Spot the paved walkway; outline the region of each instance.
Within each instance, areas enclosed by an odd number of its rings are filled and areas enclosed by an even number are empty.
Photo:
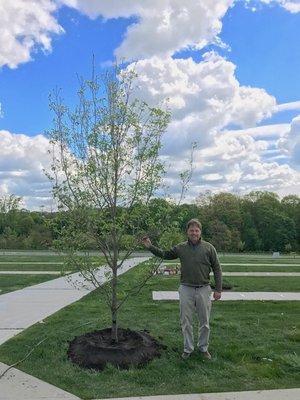
[[[12,367],[0,380],[0,400],[65,400],[80,400],[79,398],[58,388],[39,379],[25,373]],[[0,362],[0,376],[8,366]]]
[[[294,292],[223,292],[222,295],[221,301],[247,301],[251,300],[276,301],[300,301],[300,293]],[[179,293],[176,291],[153,291],[152,294],[153,300],[179,300]]]
[[[51,315],[62,308],[78,300],[92,291],[95,287],[90,284],[86,284],[80,274],[76,273],[68,276],[55,279],[9,293],[0,296],[0,345],[23,330]],[[118,274],[122,274],[134,266],[148,259],[150,257],[137,257],[125,261]],[[105,274],[109,269],[103,266],[98,269],[97,274],[97,279],[104,284],[107,280]],[[72,282],[76,281],[82,288],[75,288]]]
[[[300,389],[296,388],[297,389],[271,390],[255,391],[233,392],[216,393],[198,394],[183,394],[179,395],[157,396],[133,397],[120,398],[110,399],[111,400],[296,400],[300,399]]]

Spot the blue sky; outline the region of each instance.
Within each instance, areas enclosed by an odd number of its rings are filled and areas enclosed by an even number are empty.
[[[159,17],[152,15],[146,1],[144,10],[140,10],[135,1],[127,0],[129,11],[117,0],[111,10],[107,0],[100,0],[92,6],[85,0],[66,0],[64,6],[53,0],[46,0],[54,10],[39,10],[38,2],[31,0],[34,9],[37,26],[41,12],[46,12],[53,20],[40,29],[51,42],[51,49],[42,50],[39,33],[34,39],[34,46],[27,48],[28,55],[18,57],[13,48],[18,38],[12,38],[12,52],[0,58],[0,102],[3,116],[0,120],[0,131],[10,132],[10,140],[18,142],[18,133],[32,139],[51,127],[51,116],[48,106],[48,94],[56,87],[61,87],[66,101],[73,104],[77,84],[77,74],[86,77],[90,77],[92,53],[96,58],[96,64],[100,72],[107,61],[113,61],[115,53],[128,56],[129,61],[138,61],[141,74],[152,74],[154,57],[159,57],[166,76],[171,65],[177,68],[176,60],[181,61],[192,57],[195,68],[199,68],[199,80],[204,79],[200,67],[217,69],[209,78],[212,82],[215,73],[219,82],[215,93],[213,84],[207,95],[231,106],[232,118],[227,118],[210,108],[209,113],[216,113],[217,124],[213,127],[213,115],[206,121],[208,111],[196,108],[197,102],[201,103],[203,97],[194,98],[189,107],[186,89],[180,100],[185,103],[185,107],[174,105],[174,117],[166,141],[172,137],[172,127],[180,125],[189,139],[197,136],[197,129],[207,138],[200,137],[199,158],[208,157],[214,146],[220,157],[220,171],[216,167],[213,172],[203,170],[199,164],[202,177],[195,185],[194,197],[203,186],[212,190],[239,190],[243,192],[253,189],[272,190],[285,195],[290,189],[284,184],[284,180],[298,179],[298,157],[292,143],[299,140],[297,117],[300,113],[300,75],[300,11],[299,0],[258,1],[252,2],[238,1],[230,7],[231,0],[215,0],[223,7],[222,11],[216,9],[214,19],[209,20],[205,1],[199,3],[199,14],[193,18],[197,1],[183,0],[182,5],[186,10],[190,25],[195,24],[197,33],[190,33],[188,26],[180,25],[182,31],[172,44],[172,38],[161,45],[152,23],[160,23]],[[233,156],[226,165],[227,175],[222,175],[224,163],[234,136],[236,151],[247,146],[246,152],[254,151],[257,157],[249,160],[249,165],[243,165],[243,160],[236,160]],[[25,183],[12,182],[13,175],[2,174],[6,180],[0,181],[0,195],[24,186],[24,196],[33,199],[34,195],[27,190]],[[7,20],[18,13],[17,21],[28,17],[28,10],[14,10],[13,0],[7,0],[6,30],[12,37]],[[218,36],[227,47],[215,46],[216,34],[212,35],[210,27],[217,21],[221,23]],[[180,92],[184,81],[190,79],[190,65],[186,64],[186,80],[180,74],[174,78]],[[191,50],[183,50],[182,42],[193,46],[205,39],[207,45]],[[273,164],[277,164],[279,180],[268,179]],[[175,161],[178,155],[167,142],[168,156]],[[274,111],[275,104],[294,103],[281,111]],[[187,125],[187,116],[198,119],[201,125]],[[164,9],[164,2],[156,2],[158,15],[170,9]],[[16,159],[13,171],[22,170],[22,163]],[[170,30],[180,29],[173,26],[172,15],[168,20]],[[264,130],[265,125],[274,126],[274,133]],[[127,35],[134,23],[138,32]],[[226,83],[226,89],[222,88],[222,72]],[[64,33],[56,34],[57,27],[63,28]],[[223,154],[219,143],[225,141]],[[196,25],[207,24],[207,27],[198,29]],[[251,87],[250,91],[244,94],[244,87]],[[181,134],[175,131],[172,141]],[[145,95],[149,97],[149,88],[145,88]],[[263,146],[262,139],[271,138]],[[179,99],[174,91],[174,103]],[[209,60],[202,57],[209,52]],[[237,104],[242,95],[243,102]],[[213,58],[212,54],[216,54],[219,59]],[[259,93],[256,88],[265,91]],[[230,73],[231,67],[236,70]]]
[[[136,18],[110,20],[106,21],[101,17],[93,20],[68,7],[64,7],[57,12],[57,20],[65,30],[65,34],[53,38],[52,53],[46,54],[39,50],[32,54],[33,60],[14,69],[3,67],[0,74],[1,84],[1,100],[4,116],[0,121],[1,128],[17,133],[25,133],[29,135],[35,135],[44,131],[52,123],[48,107],[48,94],[56,87],[62,87],[66,99],[71,98],[77,86],[77,74],[88,77],[90,73],[92,55],[94,53],[100,69],[102,62],[114,59],[114,49],[119,46],[128,27]],[[203,53],[210,49],[214,49],[236,65],[236,76],[241,84],[263,88],[276,97],[279,104],[300,100],[300,47],[299,43],[300,31],[300,15],[289,13],[279,6],[272,7],[264,6],[255,13],[245,6],[241,1],[233,7],[229,9],[222,21],[223,27],[220,37],[224,43],[230,46],[231,51],[221,49],[215,46],[208,46],[199,51],[180,51],[175,58],[192,57],[200,62]],[[274,116],[273,120],[267,121],[285,122],[298,112],[293,111]]]

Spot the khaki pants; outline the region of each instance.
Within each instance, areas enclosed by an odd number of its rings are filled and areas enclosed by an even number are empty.
[[[199,321],[199,330],[198,347],[201,352],[204,352],[208,350],[210,329],[209,322],[211,307],[211,296],[212,290],[210,285],[196,288],[194,287],[184,285],[180,285],[179,289],[180,309],[180,320],[184,342],[184,352],[191,353],[194,349],[193,324],[193,315],[195,311]]]

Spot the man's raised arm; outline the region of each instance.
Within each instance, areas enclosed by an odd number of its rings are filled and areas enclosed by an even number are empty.
[[[156,256],[161,258],[170,260],[178,258],[177,248],[175,245],[172,249],[168,250],[163,250],[156,247],[152,245],[151,241],[148,236],[144,237],[143,236],[142,242],[146,248]]]

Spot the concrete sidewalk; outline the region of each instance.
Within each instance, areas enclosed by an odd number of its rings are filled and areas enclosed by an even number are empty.
[[[25,373],[15,368],[11,368],[0,380],[0,400],[65,400],[80,400],[78,397],[73,395],[58,388],[39,379]],[[0,362],[0,376],[8,366]]]
[[[191,394],[151,396],[138,397],[114,398],[115,399],[110,398],[109,400],[300,400],[300,389],[296,388],[294,389],[272,390],[253,391],[233,392],[216,393],[198,394]],[[97,399],[100,400],[106,400],[104,399]]]
[[[252,300],[273,301],[300,301],[300,293],[294,292],[222,292],[222,297],[220,301],[248,301]],[[179,293],[176,291],[153,291],[152,296],[153,300],[159,300],[157,301],[166,300],[179,300]]]
[[[0,344],[1,344],[30,326],[53,314],[62,308],[78,300],[96,288],[90,284],[85,284],[82,276],[78,273],[55,279],[6,294],[0,295]],[[138,264],[148,259],[150,257],[137,257],[125,261],[118,273],[121,274]],[[105,274],[109,269],[104,266],[98,269],[96,275],[98,280],[103,284],[107,281]],[[82,288],[75,288],[73,284],[75,281]]]

